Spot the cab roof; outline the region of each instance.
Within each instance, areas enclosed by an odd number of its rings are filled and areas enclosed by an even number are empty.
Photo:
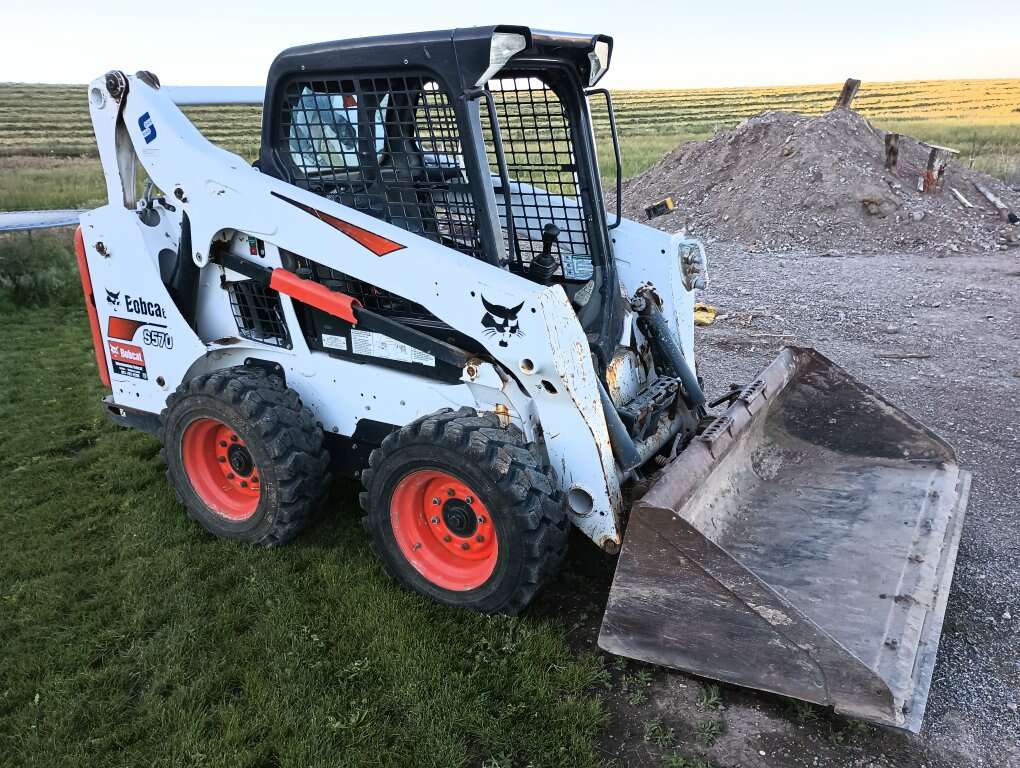
[[[528,27],[508,25],[495,25],[367,37],[311,44],[289,48],[278,55],[269,70],[269,89],[282,78],[298,75],[304,78],[314,77],[316,73],[335,73],[342,70],[387,71],[396,75],[401,68],[428,68],[445,74],[450,81],[455,72],[459,75],[460,83],[449,82],[463,89],[473,87],[489,66],[489,57],[493,36],[499,33],[519,34],[525,38],[526,47],[513,58],[545,58],[569,61],[576,67],[583,83],[588,84],[591,79],[592,57],[597,42],[605,43],[607,52],[599,77],[608,69],[612,48],[612,38],[605,35],[534,30]]]

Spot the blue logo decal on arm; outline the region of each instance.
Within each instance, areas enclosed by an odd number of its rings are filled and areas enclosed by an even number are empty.
[[[157,136],[157,131],[148,112],[146,112],[139,117],[138,121],[138,125],[141,131],[146,144],[148,144],[155,140]]]

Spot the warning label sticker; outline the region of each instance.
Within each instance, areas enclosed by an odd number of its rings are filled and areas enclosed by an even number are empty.
[[[568,251],[562,251],[560,255],[563,266],[564,275],[567,279],[576,280],[589,280],[593,274],[593,267],[590,255],[583,253],[576,254]]]
[[[411,346],[395,340],[381,334],[355,329],[351,330],[352,351],[357,354],[425,365],[434,367],[436,364],[434,356],[428,354]]]
[[[121,375],[143,380],[147,379],[147,374],[143,350],[139,347],[132,344],[110,340],[108,344],[114,374]]]
[[[321,340],[323,347],[331,349],[346,351],[348,347],[347,339],[342,336],[324,333],[321,336]]]

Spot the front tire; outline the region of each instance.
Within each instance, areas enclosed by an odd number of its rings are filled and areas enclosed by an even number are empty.
[[[536,450],[516,427],[501,427],[497,416],[463,408],[457,411],[446,410],[424,417],[388,435],[370,457],[369,466],[361,475],[365,490],[360,497],[373,546],[389,574],[401,584],[442,603],[488,613],[516,613],[525,607],[560,565],[567,545],[568,523],[561,494],[556,490]]]
[[[167,476],[187,514],[213,535],[265,546],[280,545],[292,539],[311,519],[327,486],[329,461],[322,432],[294,390],[287,387],[281,378],[255,367],[238,367],[200,376],[182,385],[169,397],[161,418],[161,454],[167,466]]]

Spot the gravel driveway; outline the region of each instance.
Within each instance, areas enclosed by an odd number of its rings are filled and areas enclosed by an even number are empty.
[[[962,768],[973,766],[1020,766],[1020,658],[1017,651],[1020,634],[1020,404],[1020,251],[941,258],[923,255],[831,256],[750,253],[717,243],[708,245],[712,283],[702,298],[718,307],[720,317],[713,325],[698,329],[699,369],[709,383],[710,394],[722,392],[730,381],[746,383],[787,343],[812,346],[933,429],[956,448],[961,465],[973,473],[973,486],[924,727],[919,736],[855,724],[774,696],[723,687],[721,707],[705,706],[706,682],[678,673],[609,661],[614,680],[607,698],[610,714],[603,751],[622,765],[660,765],[674,753],[720,766],[820,766]],[[705,718],[722,720],[721,734],[702,739]],[[579,644],[593,644],[597,621],[579,630]],[[646,685],[647,697],[633,695],[635,684]]]
[[[1020,766],[1020,655],[1020,506],[1020,254],[941,258],[918,256],[851,256],[839,257],[750,255],[717,246],[712,249],[712,285],[704,297],[730,318],[700,330],[702,374],[711,382],[747,381],[786,341],[813,346],[931,427],[955,447],[962,465],[974,473],[973,487],[922,739],[932,753],[958,765]],[[882,359],[878,354],[923,353],[927,358]]]

